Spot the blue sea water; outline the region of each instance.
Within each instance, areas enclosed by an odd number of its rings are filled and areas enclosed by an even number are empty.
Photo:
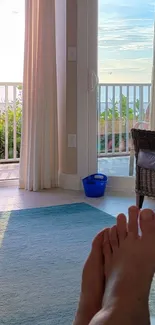
[[[144,103],[149,101],[150,93],[150,85],[152,84],[145,84],[147,85],[143,85],[141,90],[141,86],[137,85],[136,88],[136,99],[140,100],[141,96],[143,97],[143,101]],[[134,98],[134,85],[129,85],[129,90],[127,94],[127,86],[122,84],[122,94],[125,96],[129,95],[129,102],[132,102]],[[101,102],[105,102],[106,100],[106,83],[102,85],[100,89]],[[114,83],[115,89],[115,100],[118,101],[119,101],[120,97],[120,83],[117,87],[117,82],[116,85]],[[108,99],[111,100],[113,99],[113,85],[109,85],[108,83]]]

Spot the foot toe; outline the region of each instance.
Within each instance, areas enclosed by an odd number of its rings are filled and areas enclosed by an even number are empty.
[[[109,232],[109,228],[106,228],[104,229],[97,234],[93,240],[92,244],[92,248],[94,249],[98,249],[97,250],[102,247],[104,239],[105,233],[108,229]]]
[[[118,240],[117,227],[116,225],[111,228],[110,229],[109,233],[109,237],[111,248],[113,253],[115,253],[115,252],[118,248],[119,245]]]
[[[136,237],[138,236],[138,223],[139,209],[135,206],[133,206],[129,208],[128,212],[129,216],[128,227],[128,232],[133,234],[135,238]]]
[[[149,209],[145,209],[140,212],[140,227],[143,234],[147,234],[149,232],[155,231],[155,213],[151,210]]]
[[[104,233],[103,251],[104,259],[104,270],[106,279],[107,279],[110,271],[111,261],[112,255],[112,251],[110,243],[110,239],[109,235],[110,233],[110,229],[106,229]]]
[[[117,227],[118,239],[120,245],[123,242],[127,235],[127,223],[126,216],[123,214],[119,214],[117,218]]]
[[[109,235],[110,228],[106,228],[108,229],[105,229],[104,234],[103,249],[103,253],[105,258],[110,255],[111,256],[112,254]]]

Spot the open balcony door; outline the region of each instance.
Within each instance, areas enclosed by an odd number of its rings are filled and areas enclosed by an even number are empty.
[[[98,0],[78,0],[78,45],[77,58],[78,76],[77,80],[78,88],[77,105],[78,113],[77,117],[78,127],[77,137],[78,151],[78,174],[80,178],[87,176],[87,175],[98,171],[98,163],[97,140],[98,110],[97,96],[98,90]],[[125,177],[109,176],[109,187],[114,190],[121,190],[125,191],[134,190],[134,177]]]
[[[97,1],[91,0],[79,0],[77,4],[78,4],[78,35],[77,44],[77,121],[78,127],[77,134],[78,156],[78,174],[80,178],[87,176],[89,174],[97,172],[97,145],[96,141],[97,137],[97,86],[98,82],[97,73],[97,28],[98,8]]]

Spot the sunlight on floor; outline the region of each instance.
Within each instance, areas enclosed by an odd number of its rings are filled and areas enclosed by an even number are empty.
[[[2,217],[0,219],[0,247],[1,249],[2,245],[5,234],[9,221],[11,213],[11,211],[6,212],[2,213]]]
[[[130,157],[128,156],[123,156],[119,157],[106,157],[98,158],[98,171],[108,176],[124,176],[129,177],[129,167]],[[135,174],[135,164],[134,166],[134,176]]]
[[[18,179],[19,177],[19,163],[12,163],[8,164],[0,164],[0,181],[7,180],[11,180]]]

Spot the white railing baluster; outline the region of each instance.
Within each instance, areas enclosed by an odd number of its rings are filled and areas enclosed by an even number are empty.
[[[129,85],[127,85],[127,97],[126,112],[126,153],[130,152],[129,151],[129,117],[128,119],[129,115]]]
[[[133,101],[133,128],[135,126],[136,120],[136,87],[134,84],[134,88]]]
[[[143,85],[140,85],[139,88],[139,121],[142,122],[143,120]]]
[[[150,105],[151,91],[151,85],[148,85],[148,105]]]
[[[119,126],[119,152],[122,152],[122,86],[120,86],[120,111]]]
[[[105,117],[105,152],[100,155],[103,156],[128,155],[129,153],[130,128],[135,126],[138,121],[142,121],[144,117],[144,98],[146,97],[144,91],[145,91],[144,87],[148,89],[148,102],[150,102],[150,98],[151,84],[135,84],[137,83],[129,84],[107,84],[103,83],[99,86],[104,86],[106,90]],[[123,109],[122,104],[122,100],[123,94],[126,98],[126,120],[125,131],[126,147],[124,151],[121,146],[122,142],[122,135],[124,131],[122,120],[124,116],[122,111]],[[119,110],[119,117],[118,126],[115,118],[115,101],[118,97],[120,101]],[[112,107],[112,111],[111,132],[108,126],[108,109]],[[110,132],[112,136],[112,152],[108,148],[108,132]],[[119,152],[117,147],[115,149],[115,144],[116,132],[118,133],[119,139]],[[133,110],[133,121],[129,121],[129,111],[130,105]],[[125,95],[123,91],[123,86],[126,90],[127,94]],[[136,103],[139,99],[139,109]],[[113,103],[109,107],[109,101]],[[132,99],[129,98],[132,93]],[[131,87],[134,89],[130,92]],[[111,91],[112,88],[112,93]]]
[[[106,87],[106,96],[105,111],[105,154],[109,153],[108,152],[108,113],[107,115],[108,111],[108,86],[104,86]]]
[[[115,151],[115,86],[113,86],[113,94],[112,109],[112,152],[114,155]]]
[[[4,113],[5,118],[5,122],[4,126],[5,130],[5,141],[4,154],[4,158],[0,159],[0,163],[11,162],[17,162],[20,160],[17,156],[16,151],[16,142],[17,138],[16,133],[17,129],[16,120],[16,95],[17,95],[16,91],[18,86],[22,86],[22,83],[10,83],[0,82],[0,87],[5,89],[0,90],[3,92],[1,94],[2,98],[0,102],[2,108],[2,112]],[[9,135],[9,113],[8,109],[11,108],[14,114],[13,124],[13,128],[12,139],[8,138],[11,136],[11,132]],[[13,141],[13,148],[13,153],[10,158],[9,155],[10,157],[9,148],[10,139],[12,143]],[[13,102],[12,99],[12,92],[13,94]],[[3,98],[4,100],[4,106],[3,103]],[[12,89],[14,91],[11,91],[11,87]]]
[[[9,86],[5,85],[5,160],[9,159],[8,158],[8,87]]]
[[[15,160],[16,158],[16,149],[17,151],[16,144],[16,86],[13,86],[13,106],[14,118],[13,125],[14,123],[13,134],[13,156]]]
[[[98,129],[103,131],[99,132],[98,137],[99,153],[98,151],[99,156],[111,156],[120,155],[120,156],[129,154],[129,125],[131,126],[129,119],[129,96],[131,92],[134,99],[131,99],[131,103],[133,110],[133,124],[132,122],[133,128],[137,121],[143,121],[144,115],[144,100],[145,102],[145,107],[147,99],[149,105],[151,97],[150,95],[151,89],[151,84],[109,84],[101,83],[99,84],[98,123]],[[4,159],[0,159],[0,163],[3,162],[15,162],[20,160],[17,157],[17,127],[16,112],[16,108],[17,86],[21,85],[21,83],[10,83],[0,82],[0,86],[4,87],[5,93],[5,109],[1,102],[2,112],[5,112],[5,138]],[[9,124],[8,107],[12,105],[13,104],[13,111],[14,115],[13,126],[13,156],[14,157],[10,158],[9,149],[9,145],[8,141],[11,140],[8,138]],[[124,129],[122,122],[123,114],[122,99],[124,92],[124,86],[127,90],[127,95],[125,95],[127,100],[126,115],[126,124],[125,128],[126,136],[125,135],[126,143],[126,148],[122,150],[122,136]],[[120,102],[119,109],[119,121],[115,121],[115,102],[118,97]],[[112,134],[112,152],[108,146],[108,135]],[[105,141],[105,150],[101,150],[101,137],[103,133]],[[100,115],[102,111],[106,113],[102,123],[103,123],[101,128],[100,124]],[[119,139],[119,147],[115,148],[115,144],[116,132]],[[112,108],[112,121],[108,118],[109,108]],[[13,103],[10,96],[10,87],[13,87]],[[139,99],[139,113],[136,107],[136,100]],[[144,86],[148,89],[148,95],[146,98]],[[103,111],[102,109],[101,102],[103,99]],[[133,91],[130,92],[131,87],[133,87]],[[105,91],[103,97],[102,95],[102,91]]]

